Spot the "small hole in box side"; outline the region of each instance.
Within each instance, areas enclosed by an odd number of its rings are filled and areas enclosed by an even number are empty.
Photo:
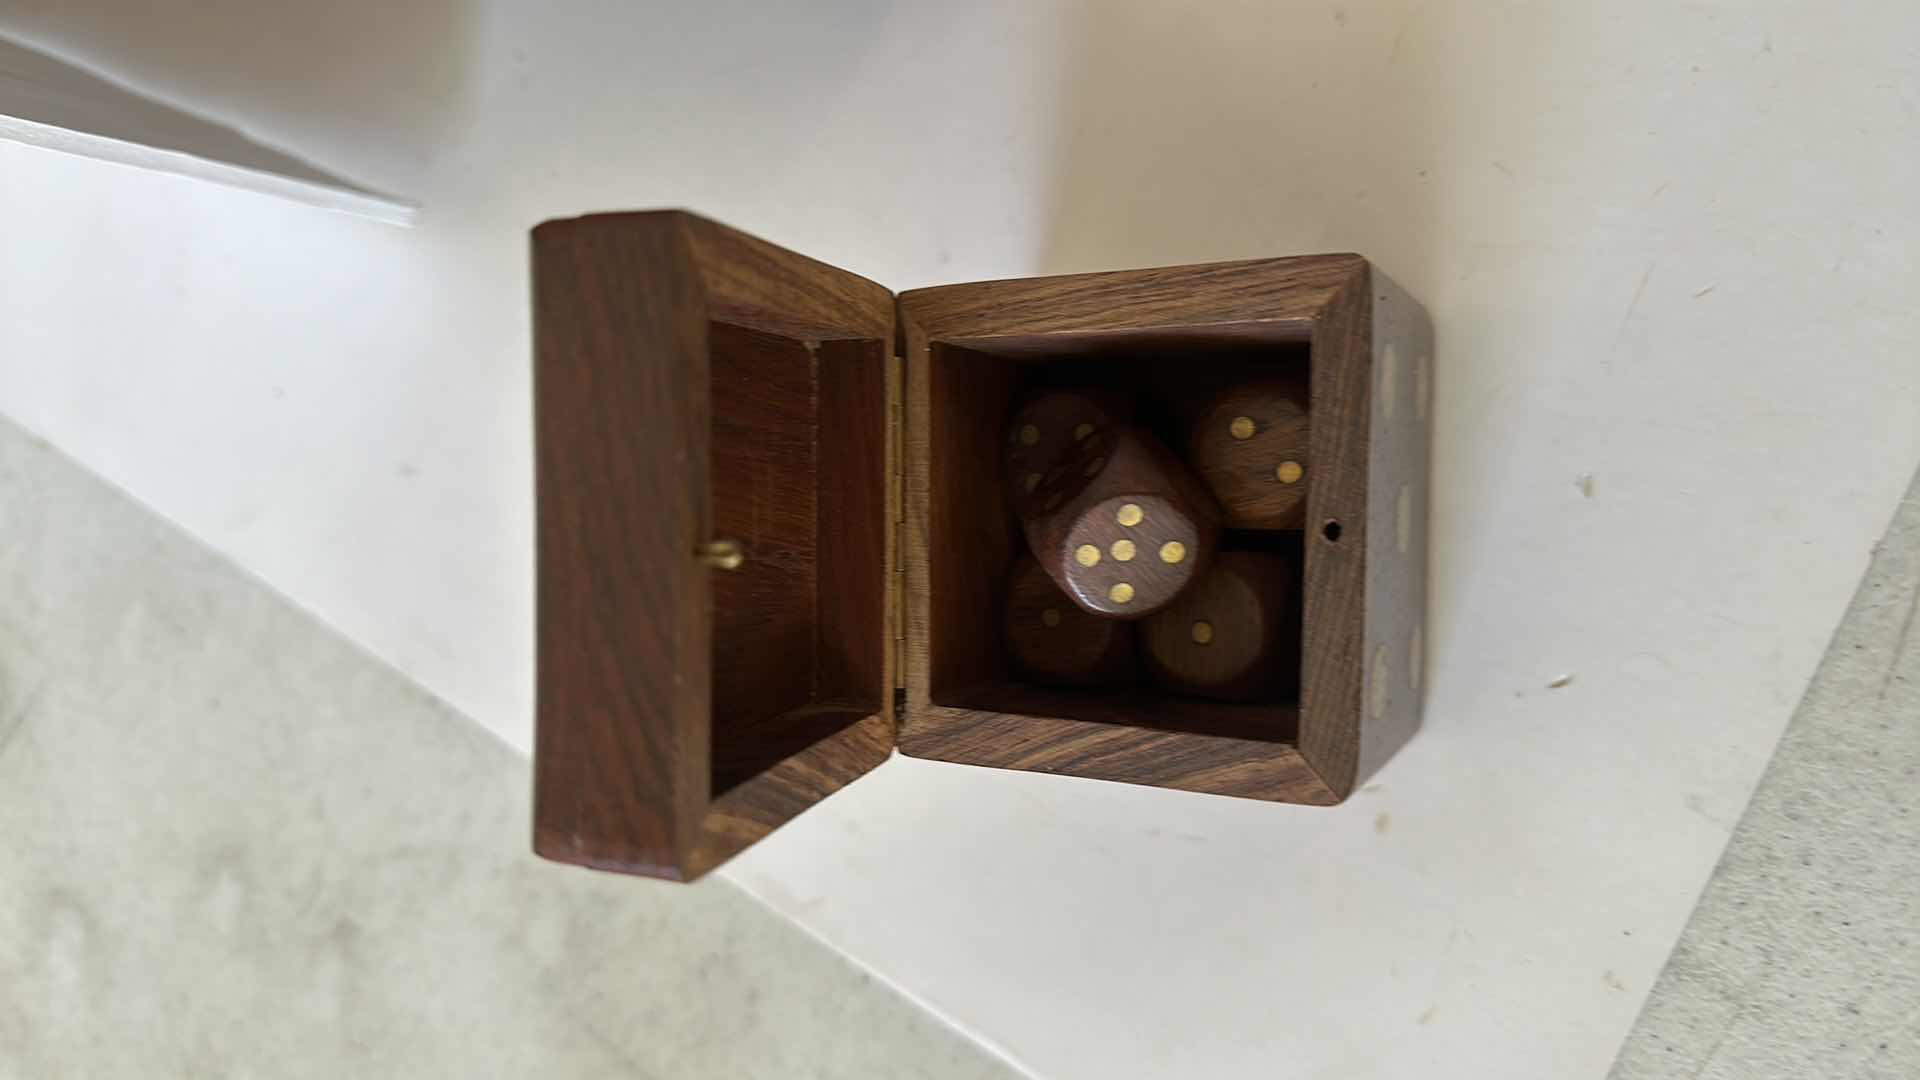
[[[1341,523],[1336,520],[1328,520],[1322,527],[1321,532],[1324,538],[1331,543],[1337,543],[1340,539],[1343,531]]]

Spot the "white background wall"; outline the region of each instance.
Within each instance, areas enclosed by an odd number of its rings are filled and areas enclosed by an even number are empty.
[[[0,146],[0,408],[207,538],[519,747],[531,734],[531,494],[524,231],[541,218],[601,208],[685,205],[893,285],[1321,250],[1360,250],[1426,302],[1438,326],[1429,727],[1362,797],[1331,813],[898,760],[755,850],[731,872],[777,907],[1050,1076],[1166,1075],[1180,1061],[1311,1075],[1594,1075],[1603,1070],[1737,815],[1920,451],[1915,367],[1920,94],[1909,5],[1715,4],[1099,4],[559,5],[255,6],[232,0],[161,18],[138,5],[14,6],[0,28],[103,64],[368,184],[424,203],[423,227],[409,233],[211,188]]]
[[[129,3],[25,8],[0,21],[0,30],[101,65],[154,92],[186,100],[366,183],[424,203],[421,229],[407,233],[217,189],[1,147],[0,398],[9,413],[210,540],[522,748],[531,737],[531,508],[526,231],[541,219],[595,209],[683,204],[899,285],[1024,272],[1044,246],[1052,122],[1035,104],[1056,97],[1065,14],[1013,4],[995,16],[936,7],[888,16],[882,4],[812,5],[783,14],[748,5],[540,5],[198,5],[188,19]],[[1004,67],[984,82],[970,72],[987,56]]]

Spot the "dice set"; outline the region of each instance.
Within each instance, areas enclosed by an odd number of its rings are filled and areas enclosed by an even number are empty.
[[[1123,395],[1107,389],[1046,389],[1019,399],[1007,424],[1002,470],[1007,501],[1030,548],[1009,573],[1005,609],[1005,641],[1018,668],[1034,682],[1076,687],[1129,685],[1143,678],[1167,691],[1227,701],[1265,700],[1297,684],[1297,575],[1284,554],[1274,550],[1219,550],[1231,531],[1298,530],[1303,522],[1306,486],[1307,430],[1304,384],[1282,375],[1233,386],[1203,404],[1181,434],[1186,457],[1177,456]]]

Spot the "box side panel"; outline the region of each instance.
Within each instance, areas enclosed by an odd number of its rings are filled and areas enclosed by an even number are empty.
[[[1414,733],[1420,725],[1424,683],[1430,489],[1429,477],[1434,349],[1433,331],[1424,309],[1376,267],[1371,270],[1374,378],[1369,475],[1365,633],[1366,681],[1359,772],[1362,781],[1380,768]]]

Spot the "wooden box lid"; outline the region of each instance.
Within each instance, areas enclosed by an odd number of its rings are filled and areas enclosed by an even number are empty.
[[[877,284],[684,212],[597,215],[542,224],[533,233],[538,582],[538,718],[535,748],[535,851],[551,860],[688,881],[883,761],[892,748],[895,489],[893,294]],[[738,544],[745,562],[729,571],[706,545],[725,540]]]

